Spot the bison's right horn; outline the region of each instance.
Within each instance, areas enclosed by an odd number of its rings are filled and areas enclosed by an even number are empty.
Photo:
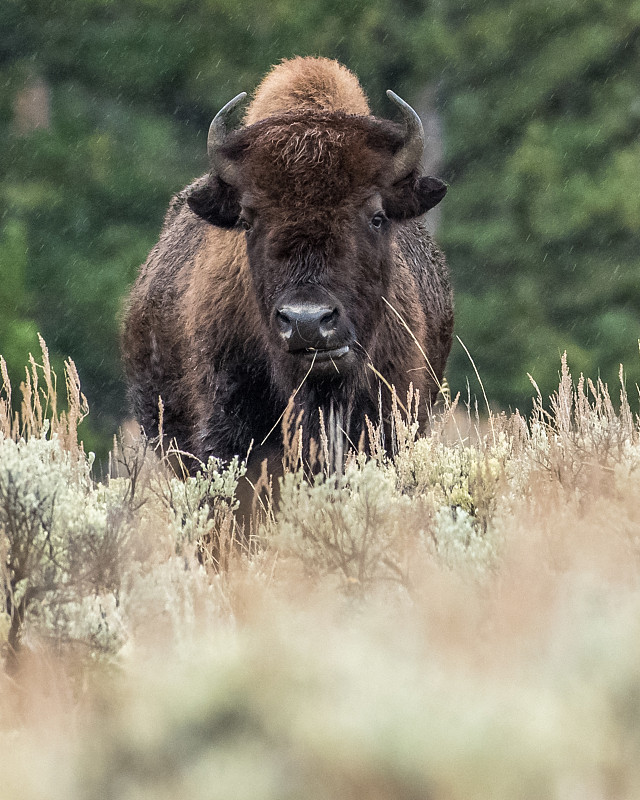
[[[392,179],[392,184],[404,178],[418,166],[423,154],[425,139],[423,126],[419,116],[413,108],[395,93],[391,90],[387,90],[386,94],[400,110],[404,119],[406,132],[404,145],[394,156]]]
[[[230,115],[239,103],[247,97],[247,92],[242,92],[227,103],[216,115],[210,125],[207,143],[207,152],[212,172],[226,182],[232,184],[237,171],[236,164],[221,154],[221,148],[228,136],[227,121]]]

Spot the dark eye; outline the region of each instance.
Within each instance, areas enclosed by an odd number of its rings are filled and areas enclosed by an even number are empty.
[[[371,227],[375,230],[381,229],[386,219],[386,215],[381,211],[373,216],[370,222]]]
[[[252,226],[250,222],[244,218],[240,218],[239,223],[242,229],[247,232],[251,230]]]

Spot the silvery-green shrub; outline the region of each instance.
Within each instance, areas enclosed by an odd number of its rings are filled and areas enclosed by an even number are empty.
[[[118,611],[118,591],[124,540],[127,534],[127,525],[121,508],[111,503],[109,495],[96,490],[90,476],[91,460],[65,450],[55,435],[48,439],[45,430],[42,436],[18,441],[0,437],[0,576],[4,613],[9,619],[8,643],[11,650],[16,650],[23,635],[35,634],[60,641],[78,641],[104,651],[116,650],[122,642],[122,626]]]
[[[317,574],[338,573],[349,587],[362,588],[379,578],[403,578],[398,560],[401,556],[403,536],[406,532],[402,522],[404,514],[410,510],[410,499],[401,495],[396,488],[396,479],[392,470],[377,462],[360,459],[350,462],[342,474],[320,475],[312,483],[304,479],[300,473],[287,473],[283,479],[277,525],[277,541],[284,552],[298,555],[311,572]]]
[[[220,517],[236,510],[239,504],[235,496],[238,481],[246,472],[246,465],[235,456],[226,466],[220,459],[211,457],[196,475],[183,480],[172,478],[164,495],[170,510],[179,548],[210,535],[220,521]]]

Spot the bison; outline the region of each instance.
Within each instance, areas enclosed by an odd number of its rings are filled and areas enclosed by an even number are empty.
[[[268,456],[273,467],[282,453],[282,435],[278,421],[293,394],[294,418],[302,411],[303,439],[318,439],[321,415],[333,417],[349,442],[360,442],[366,415],[375,422],[388,420],[392,385],[402,399],[411,383],[420,391],[422,419],[438,391],[451,344],[453,323],[452,296],[446,264],[419,217],[442,200],[448,187],[436,177],[419,177],[425,136],[418,114],[391,90],[387,94],[402,115],[400,124],[372,116],[356,76],[335,61],[319,58],[296,58],[277,65],[258,87],[241,126],[233,129],[228,120],[245,95],[234,98],[213,118],[208,137],[209,172],[172,198],[158,243],[152,250],[130,294],[123,332],[123,355],[134,412],[147,434],[157,434],[162,397],[164,435],[203,462],[213,455],[224,460],[251,452],[250,462],[258,464]]]

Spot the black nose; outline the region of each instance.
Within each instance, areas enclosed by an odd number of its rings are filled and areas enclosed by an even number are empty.
[[[279,332],[289,351],[297,351],[307,349],[326,349],[333,346],[332,340],[337,331],[339,312],[337,308],[329,306],[306,303],[285,305],[276,310],[275,318]]]

